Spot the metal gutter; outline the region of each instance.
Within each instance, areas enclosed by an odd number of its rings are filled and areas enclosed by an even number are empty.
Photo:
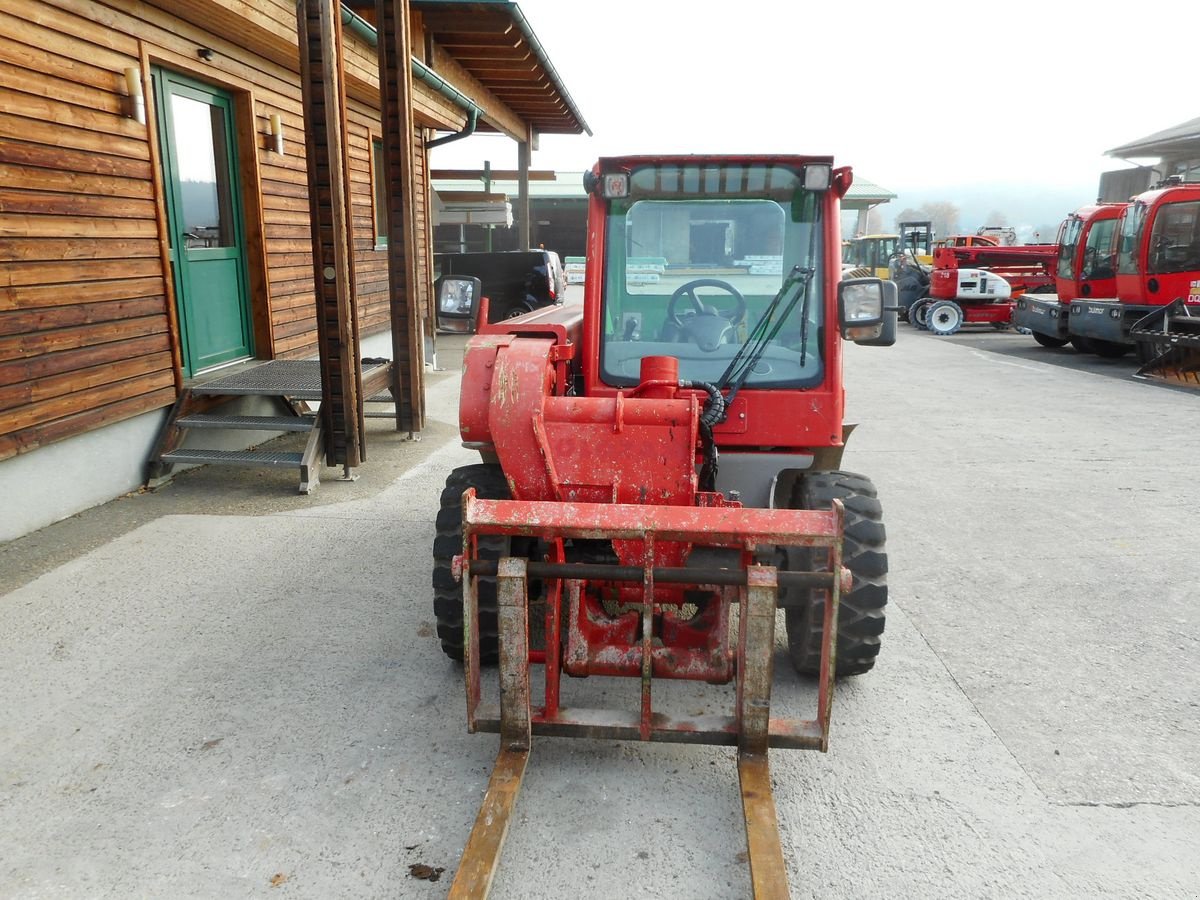
[[[431,149],[435,147],[444,145],[470,136],[475,133],[478,121],[479,110],[476,107],[468,110],[468,120],[463,130],[459,132],[446,135],[442,137],[426,141],[425,144],[426,149]]]
[[[486,112],[477,104],[439,76],[431,69],[413,57],[411,63],[413,76],[467,112],[468,116],[467,130],[448,137],[454,138],[465,137],[474,132],[478,118]],[[374,49],[378,49],[378,36],[376,28],[345,6],[341,4],[342,23]],[[442,142],[447,142],[446,138],[437,139]]]

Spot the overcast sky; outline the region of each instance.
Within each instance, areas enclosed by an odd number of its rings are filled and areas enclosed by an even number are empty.
[[[1149,7],[1117,3],[1010,0],[1002,4],[841,2],[713,2],[520,0],[519,4],[595,136],[544,136],[532,162],[536,169],[583,170],[603,155],[663,152],[784,152],[830,154],[865,178],[903,195],[943,191],[952,203],[957,186],[993,184],[1009,186],[1014,207],[1044,188],[1077,188],[1080,205],[1094,199],[1100,172],[1124,165],[1102,155],[1105,150],[1200,115],[1195,54],[1184,50],[1176,31],[1194,32],[1200,18],[1197,4],[1168,1]],[[476,137],[432,151],[434,167],[516,167],[516,144],[507,138]]]

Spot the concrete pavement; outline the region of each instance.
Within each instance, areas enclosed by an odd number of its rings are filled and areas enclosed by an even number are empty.
[[[794,897],[1194,897],[1200,894],[1200,616],[1195,549],[1200,396],[1061,365],[1071,350],[1028,354],[1019,335],[934,337],[904,329],[897,347],[848,349],[850,418],[860,421],[845,466],[872,475],[880,489],[889,536],[891,600],[883,653],[875,672],[839,685],[830,754],[774,752],[771,764]],[[189,472],[162,494],[134,496],[1,549],[0,617],[0,897],[444,897],[496,754],[495,736],[466,734],[460,670],[442,658],[433,630],[429,576],[434,514],[445,472],[474,458],[454,441],[456,379],[448,372],[430,389],[431,428],[418,446],[380,437],[358,484],[323,483],[315,503],[289,495],[287,485],[247,481],[238,495],[224,472]],[[750,891],[733,753],[727,749],[538,739],[493,897],[746,897]],[[776,707],[802,712],[814,692],[778,660]],[[714,711],[729,701],[729,690],[669,685],[682,709]],[[591,681],[569,690],[627,696],[629,686]],[[410,864],[446,868],[438,883],[410,878]]]

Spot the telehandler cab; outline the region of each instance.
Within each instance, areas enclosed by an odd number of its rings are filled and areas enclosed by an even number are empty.
[[[487,893],[535,734],[736,745],[755,897],[787,897],[787,877],[767,765],[767,747],[827,749],[834,676],[871,670],[879,651],[887,598],[885,534],[875,489],[866,477],[839,470],[849,426],[843,424],[842,339],[884,346],[895,341],[895,285],[873,277],[839,282],[839,203],[853,177],[829,157],[759,156],[605,157],[585,177],[589,208],[584,305],[553,307],[489,325],[484,311],[466,350],[460,405],[460,437],[482,460],[450,473],[437,519],[433,580],[438,631],[445,653],[466,665],[468,731],[499,731],[502,745],[481,811],[460,863],[451,897]],[[784,610],[788,650],[794,668],[820,678],[816,715],[808,721],[770,715],[776,609]],[[652,703],[655,678],[737,684],[731,715],[690,716],[662,711]],[[560,702],[561,675],[640,678],[640,700],[629,710],[575,709]],[[499,701],[484,703],[480,665],[499,662]],[[538,697],[531,696],[532,668],[540,668]]]

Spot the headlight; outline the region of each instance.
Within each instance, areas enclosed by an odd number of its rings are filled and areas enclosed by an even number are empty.
[[[462,279],[447,277],[442,280],[439,291],[438,307],[441,313],[452,315],[470,315],[475,299],[475,279]]]
[[[883,288],[882,281],[874,279],[858,281],[851,281],[843,284],[841,294],[843,323],[848,326],[860,324],[872,324],[879,321],[883,312]]]

